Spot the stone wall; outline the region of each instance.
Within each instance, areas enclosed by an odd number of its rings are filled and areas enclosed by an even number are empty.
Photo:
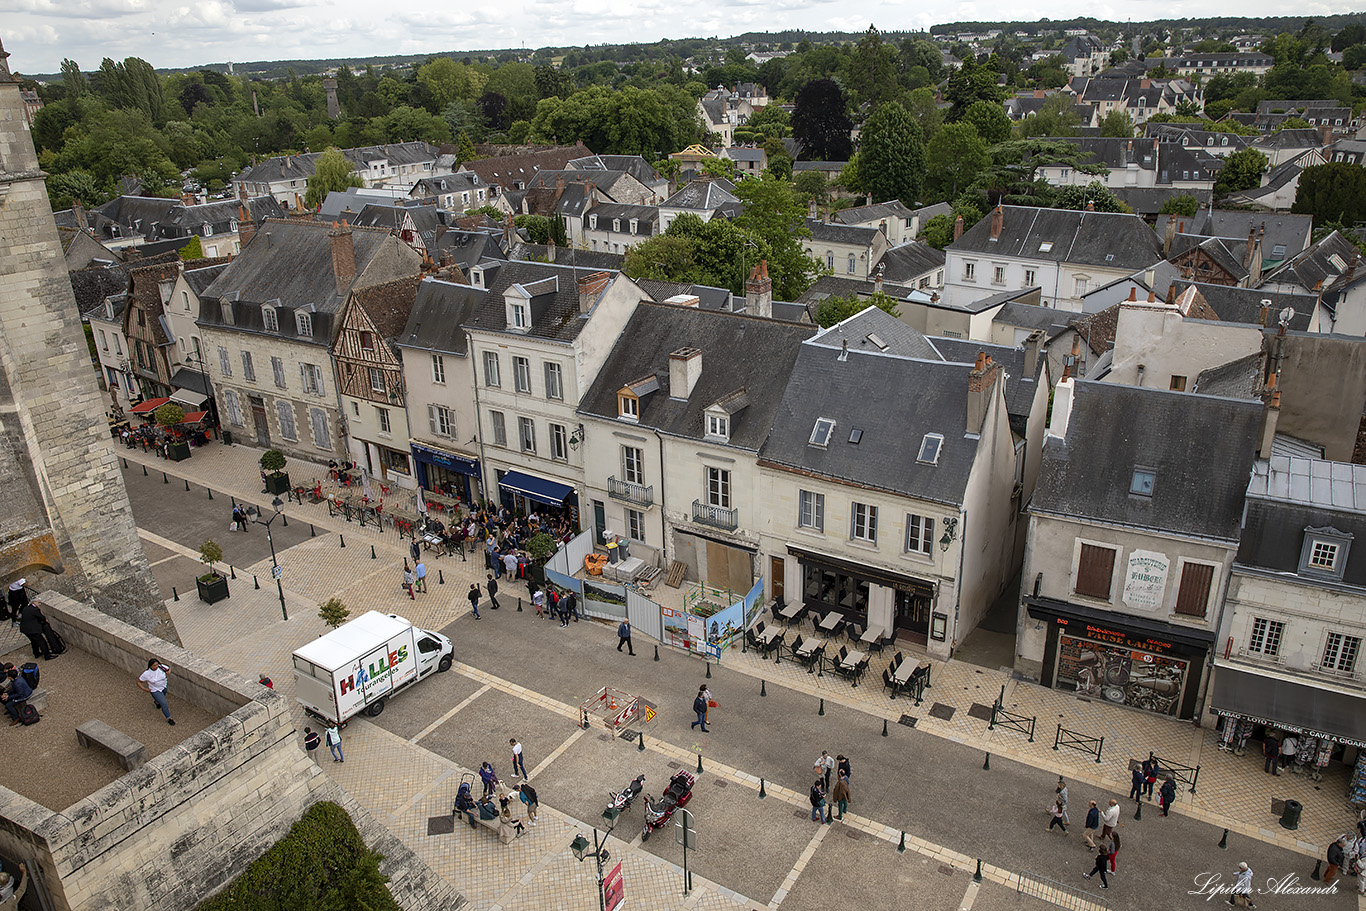
[[[325,775],[302,751],[287,698],[56,593],[45,594],[45,614],[70,645],[131,671],[145,666],[147,654],[155,654],[171,666],[171,688],[183,699],[226,717],[58,814],[0,787],[0,853],[34,866],[52,907],[61,911],[109,911],[129,909],[189,909],[233,880],[278,840],[318,800],[332,800],[347,809],[369,847],[386,855],[380,869],[391,878],[391,891],[403,908],[460,910],[467,901]]]

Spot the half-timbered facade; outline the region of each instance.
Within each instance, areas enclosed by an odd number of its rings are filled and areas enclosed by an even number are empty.
[[[136,379],[144,398],[171,396],[172,361],[175,357],[174,344],[164,317],[162,287],[164,282],[169,295],[169,287],[179,275],[180,264],[175,262],[130,269],[129,288],[123,315],[123,332],[128,344],[130,368]]]
[[[341,311],[338,332],[331,351],[351,459],[380,481],[410,488],[415,486],[410,447],[401,356],[395,343],[405,327],[415,301],[421,276],[413,276],[353,292]]]

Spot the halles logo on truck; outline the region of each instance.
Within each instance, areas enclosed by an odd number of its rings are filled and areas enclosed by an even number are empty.
[[[380,658],[378,667],[373,663],[362,667],[357,674],[351,676],[340,682],[339,687],[340,694],[344,695],[355,689],[357,685],[364,686],[384,676],[392,674],[395,668],[408,659],[408,646],[404,645]]]

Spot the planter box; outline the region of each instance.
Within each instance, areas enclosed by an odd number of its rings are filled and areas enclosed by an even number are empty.
[[[168,451],[168,456],[171,461],[181,461],[191,457],[191,449],[188,443],[183,441],[169,446]]]
[[[528,578],[539,586],[543,587],[546,580],[544,566],[538,564],[532,563],[527,566],[527,572]]]
[[[220,575],[207,583],[200,579],[196,580],[198,595],[202,601],[211,604],[229,597],[230,593],[227,578]]]
[[[267,475],[265,479],[266,485],[266,491],[271,494],[286,494],[290,489],[290,483],[288,473],[282,473],[271,475]]]

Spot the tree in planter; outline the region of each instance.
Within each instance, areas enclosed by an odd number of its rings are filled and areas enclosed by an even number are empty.
[[[201,582],[208,583],[220,577],[213,565],[223,559],[223,552],[221,546],[209,538],[200,547],[200,561],[208,566],[209,572],[200,578]]]
[[[273,475],[278,475],[282,473],[286,465],[286,458],[283,453],[275,449],[270,449],[263,453],[259,461],[261,468],[265,471]]]
[[[338,598],[333,597],[320,605],[319,615],[329,627],[335,629],[345,622],[349,616],[349,610]]]
[[[165,428],[173,427],[183,421],[185,415],[183,409],[174,403],[168,402],[156,408],[153,414],[158,425]]]
[[[536,565],[543,566],[556,551],[556,542],[548,533],[540,532],[530,537],[526,544],[526,549],[529,556]]]

